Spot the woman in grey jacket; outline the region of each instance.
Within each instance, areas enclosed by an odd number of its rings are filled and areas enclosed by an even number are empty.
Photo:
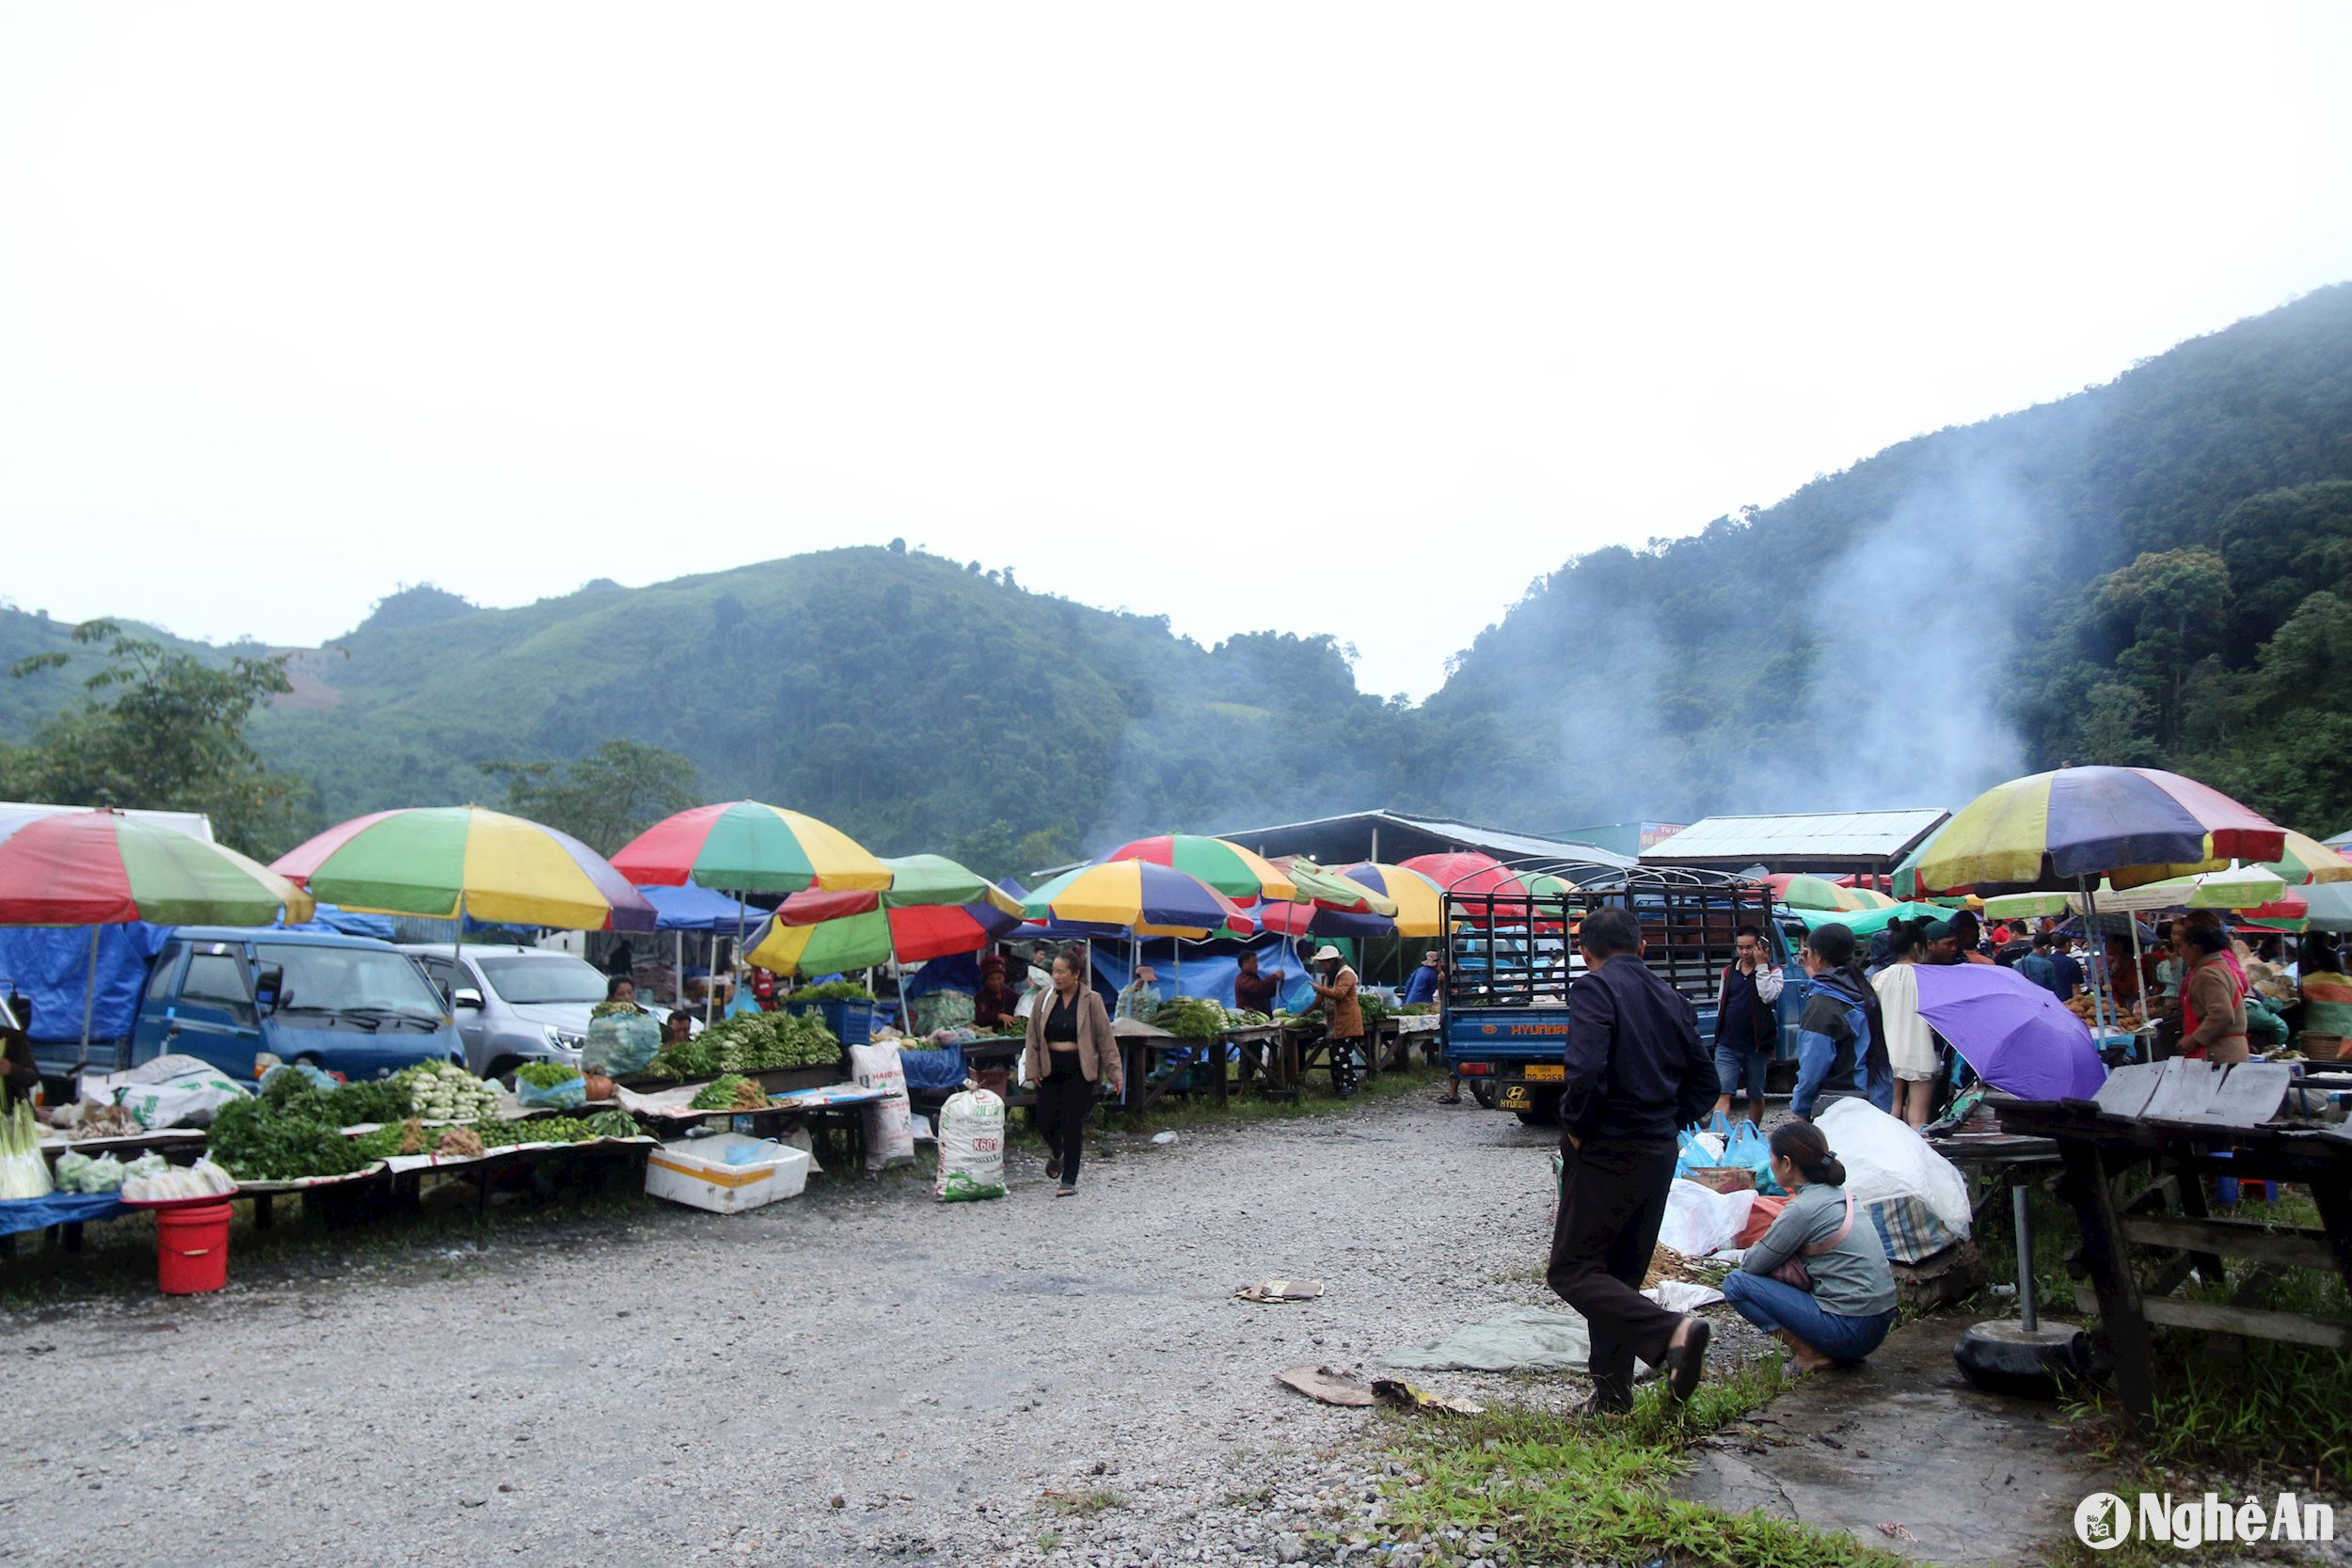
[[[1807,1122],[1789,1122],[1775,1130],[1770,1139],[1772,1176],[1792,1196],[1763,1237],[1746,1249],[1740,1267],[1724,1278],[1725,1298],[1749,1323],[1778,1335],[1790,1353],[1789,1373],[1798,1374],[1864,1359],[1883,1341],[1895,1317],[1896,1291],[1889,1264],[1875,1227],[1844,1192],[1845,1170],[1819,1128]]]

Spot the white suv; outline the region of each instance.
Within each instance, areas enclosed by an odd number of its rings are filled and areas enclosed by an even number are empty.
[[[479,1076],[504,1079],[523,1061],[546,1059],[578,1067],[593,1006],[605,1000],[609,978],[578,957],[547,949],[515,945],[405,944],[403,949],[420,963],[450,1004],[465,1046],[467,1066]],[[647,1010],[658,1018],[666,1018],[667,1008],[647,1005]]]

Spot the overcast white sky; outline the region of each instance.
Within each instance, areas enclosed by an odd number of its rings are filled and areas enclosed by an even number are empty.
[[[200,636],[310,643],[349,628],[396,582],[432,580],[488,605],[520,604],[605,575],[631,584],[894,534],[1088,602],[1162,613],[1202,641],[1265,626],[1354,640],[1368,689],[1425,695],[1448,656],[1573,552],[1691,530],[1918,432],[2062,395],[2169,346],[2352,272],[2352,6],[1608,7],[655,5],[106,6],[16,2],[0,25],[0,594],[61,617],[124,613]]]

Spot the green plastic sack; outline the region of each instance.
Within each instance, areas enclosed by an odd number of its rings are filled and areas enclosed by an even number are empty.
[[[591,1018],[582,1047],[582,1069],[589,1073],[618,1077],[641,1072],[660,1050],[661,1042],[660,1024],[647,1012],[625,1012]]]

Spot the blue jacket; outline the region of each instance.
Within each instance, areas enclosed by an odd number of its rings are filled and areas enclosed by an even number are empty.
[[[1422,963],[1414,969],[1405,985],[1402,1005],[1410,1006],[1436,1001],[1438,986],[1439,973],[1436,967]]]
[[[1799,1026],[1798,1048],[1799,1074],[1790,1107],[1792,1114],[1810,1119],[1820,1101],[1859,1096],[1873,1097],[1864,1070],[1871,1037],[1868,999],[1855,993],[1845,972],[1832,970],[1814,976]]]

